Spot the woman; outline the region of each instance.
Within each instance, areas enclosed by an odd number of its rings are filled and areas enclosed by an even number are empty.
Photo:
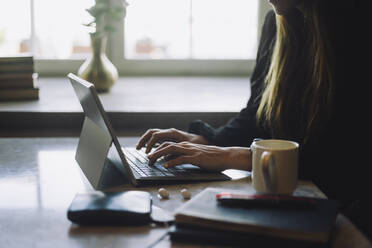
[[[157,129],[149,129],[139,140],[137,148],[147,146],[146,153],[150,152],[155,143],[162,143],[159,147],[149,155],[150,163],[163,156],[176,155],[164,166],[171,167],[184,163],[190,163],[212,170],[222,170],[230,168],[251,170],[251,152],[249,147],[254,138],[277,138],[297,141],[300,145],[300,178],[312,180],[327,196],[341,200],[344,204],[344,211],[362,226],[366,224],[359,221],[363,219],[371,220],[366,217],[366,204],[363,198],[370,180],[364,180],[363,175],[368,172],[363,164],[363,156],[356,155],[360,150],[356,144],[364,135],[359,123],[364,119],[355,110],[360,108],[359,88],[354,86],[361,78],[358,65],[358,24],[358,1],[305,0],[269,0],[274,10],[267,14],[263,28],[256,60],[256,66],[251,79],[251,96],[246,107],[237,116],[224,126],[216,129],[201,121],[193,121],[188,132],[172,129],[161,130]],[[355,213],[362,214],[360,219]]]

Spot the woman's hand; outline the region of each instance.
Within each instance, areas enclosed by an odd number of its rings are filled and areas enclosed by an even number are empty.
[[[192,164],[208,170],[214,170],[219,171],[227,169],[232,169],[251,170],[251,152],[249,148],[237,147],[221,147],[197,144],[186,142],[177,143],[171,142],[165,142],[148,156],[150,166],[159,158],[164,157],[167,161],[164,166],[168,168],[183,164]]]
[[[208,144],[208,141],[202,136],[189,133],[172,128],[170,129],[150,129],[143,135],[142,136],[138,142],[136,147],[138,150],[145,146],[146,146],[146,153],[149,153],[154,145],[157,143],[161,143],[167,141],[177,142],[177,143],[186,141],[191,143],[202,144]]]

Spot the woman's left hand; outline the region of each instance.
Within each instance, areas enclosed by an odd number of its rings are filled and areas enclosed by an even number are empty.
[[[177,143],[171,142],[165,142],[154,151],[148,155],[150,166],[159,158],[164,157],[167,161],[164,166],[168,168],[183,164],[192,164],[208,170],[212,170],[221,171],[227,169],[232,169],[251,170],[251,152],[249,148],[239,147],[221,147],[184,142]]]

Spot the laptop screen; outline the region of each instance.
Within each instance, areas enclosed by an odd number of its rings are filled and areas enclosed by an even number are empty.
[[[71,73],[68,76],[78,98],[84,111],[85,117],[76,154],[76,160],[86,176],[95,189],[98,189],[103,175],[103,170],[106,163],[111,162],[124,174],[131,180],[133,184],[136,184],[133,174],[127,163],[118,140],[113,130],[93,85]],[[114,148],[112,145],[114,142]]]

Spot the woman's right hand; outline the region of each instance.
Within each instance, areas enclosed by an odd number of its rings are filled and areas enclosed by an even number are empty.
[[[146,153],[149,153],[153,147],[157,143],[162,143],[166,141],[170,141],[178,143],[181,142],[188,142],[197,144],[201,144],[208,145],[208,142],[203,136],[189,133],[173,128],[168,129],[150,129],[145,132],[140,139],[137,144],[136,149],[138,150],[145,146],[146,146]]]

